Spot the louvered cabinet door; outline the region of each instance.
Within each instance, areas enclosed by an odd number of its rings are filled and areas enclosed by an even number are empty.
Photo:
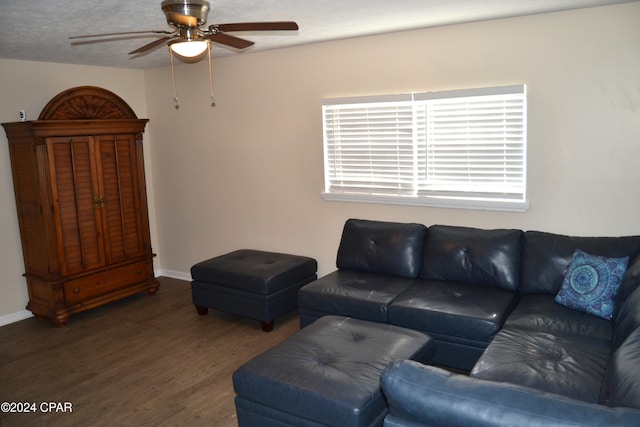
[[[61,274],[65,276],[100,267],[105,264],[105,257],[100,206],[96,197],[99,193],[98,177],[96,173],[96,167],[93,138],[86,136],[56,137],[47,139],[54,213],[54,218],[56,223],[58,250],[60,257]]]
[[[96,158],[99,178],[102,219],[105,241],[105,256],[108,264],[143,256],[145,247],[142,217],[141,218],[140,184],[138,180],[136,149],[134,135],[126,134],[122,135],[107,135],[95,137],[97,154]]]

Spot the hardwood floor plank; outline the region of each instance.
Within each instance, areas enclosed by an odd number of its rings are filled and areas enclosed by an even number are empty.
[[[72,402],[73,413],[44,413],[38,409],[37,413],[0,413],[1,427],[26,426],[76,426],[81,425],[104,426],[237,426],[231,375],[242,364],[295,333],[299,327],[297,311],[276,321],[274,330],[269,333],[262,332],[259,322],[210,310],[208,316],[198,316],[192,304],[189,282],[167,278],[158,278],[162,286],[156,296],[137,295],[72,317],[65,328],[56,328],[49,320],[27,319],[0,328],[0,402],[35,402],[38,407],[41,402]]]

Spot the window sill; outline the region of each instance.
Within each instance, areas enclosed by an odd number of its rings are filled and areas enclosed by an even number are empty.
[[[321,194],[323,199],[329,201],[334,201],[364,203],[386,204],[448,208],[479,210],[504,211],[511,212],[524,212],[528,210],[529,206],[529,201],[496,200],[478,199],[464,199],[441,197],[388,196],[389,195],[372,195],[349,193],[331,193],[323,192]]]

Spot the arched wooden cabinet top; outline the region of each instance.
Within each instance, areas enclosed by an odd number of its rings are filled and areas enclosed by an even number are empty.
[[[93,86],[79,86],[64,91],[51,99],[39,115],[38,120],[83,120],[106,119],[137,119],[135,112],[124,100],[114,93],[102,88]]]

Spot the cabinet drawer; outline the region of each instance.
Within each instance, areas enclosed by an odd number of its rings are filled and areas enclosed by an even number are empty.
[[[149,278],[150,270],[150,263],[146,261],[142,261],[137,263],[124,266],[105,271],[81,278],[68,281],[64,285],[64,289],[65,299],[67,303],[75,303],[113,291],[145,280]]]

